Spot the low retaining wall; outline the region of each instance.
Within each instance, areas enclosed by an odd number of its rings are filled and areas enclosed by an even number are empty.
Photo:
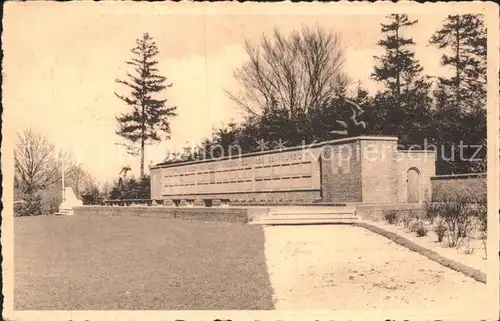
[[[146,206],[104,206],[86,205],[84,206],[73,207],[74,215],[103,216],[156,216],[168,218],[172,218],[194,220],[215,221],[236,222],[246,223],[255,216],[262,215],[270,210],[267,208],[253,208],[231,207],[227,208],[187,207]]]
[[[447,195],[466,191],[474,196],[479,197],[482,195],[486,195],[487,190],[486,187],[486,175],[482,173],[475,173],[473,174],[443,175],[435,176],[431,177],[432,193],[432,201],[437,202],[442,201],[444,196]]]
[[[415,203],[406,203],[382,204],[356,204],[356,215],[361,216],[363,220],[380,221],[384,219],[384,214],[388,211],[392,210],[396,210],[403,215],[410,215],[414,213],[420,215],[425,214],[425,204]]]
[[[208,207],[200,206],[188,207],[182,206],[178,207],[162,206],[109,206],[89,205],[79,206],[73,208],[75,215],[86,215],[90,216],[94,215],[111,216],[159,216],[167,218],[173,218],[195,220],[237,222],[246,223],[257,217],[267,214],[272,206],[279,206],[279,204],[267,204],[264,206],[245,206],[237,205],[229,207]],[[366,220],[378,221],[382,220],[386,211],[393,210],[397,210],[404,216],[406,212],[409,215],[413,213],[424,214],[425,212],[424,204],[352,204],[347,204],[329,204],[329,206],[336,207],[354,206],[356,210],[356,215],[361,217]],[[306,206],[302,203],[301,206],[308,207],[315,207],[311,203]]]

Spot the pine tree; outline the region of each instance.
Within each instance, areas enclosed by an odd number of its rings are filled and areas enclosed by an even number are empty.
[[[374,57],[380,62],[380,66],[375,66],[375,71],[371,76],[378,81],[383,81],[386,87],[393,93],[397,100],[400,100],[404,77],[403,73],[414,73],[422,71],[422,67],[414,60],[414,53],[405,48],[409,45],[415,45],[413,39],[403,37],[401,32],[404,27],[409,27],[416,24],[417,20],[410,21],[407,15],[392,14],[387,18],[391,20],[388,24],[381,24],[383,32],[387,37],[379,41],[378,45],[384,48],[387,52],[381,57]]]
[[[164,90],[173,86],[167,83],[167,78],[159,75],[156,67],[158,63],[154,58],[160,53],[153,39],[148,33],[144,33],[142,38],[136,40],[136,45],[131,51],[133,54],[133,58],[125,63],[134,67],[135,74],[127,73],[128,80],[124,80],[116,79],[117,83],[125,85],[131,89],[130,95],[126,96],[115,93],[115,95],[128,105],[133,110],[116,117],[120,128],[116,132],[118,135],[132,142],[132,145],[139,145],[141,158],[140,173],[140,178],[144,177],[144,155],[145,143],[148,141],[162,141],[161,133],[165,134],[164,138],[169,140],[171,131],[170,126],[170,117],[176,116],[176,107],[167,106],[167,99],[162,99],[159,97]]]
[[[430,43],[435,45],[440,49],[446,50],[441,59],[441,64],[452,69],[454,74],[451,78],[440,77],[439,81],[451,95],[453,105],[465,111],[470,109],[474,106],[480,106],[484,107],[486,96],[486,67],[487,41],[486,32],[481,15],[473,14],[467,14],[463,15],[449,15],[446,19],[442,28],[435,33],[430,40]]]
[[[445,51],[441,59],[441,65],[450,68],[453,72],[452,77],[439,77],[438,89],[435,93],[436,109],[433,116],[436,141],[441,145],[446,147],[447,153],[454,156],[452,161],[445,162],[442,173],[455,173],[475,171],[484,171],[486,164],[486,107],[487,62],[486,58],[487,46],[487,36],[481,15],[473,14],[449,15],[445,20],[442,28],[431,37],[430,43]],[[458,148],[461,144],[471,147],[463,151],[465,158],[461,156]],[[468,158],[475,154],[477,148],[471,145],[481,146],[481,150],[474,160]]]
[[[392,14],[387,17],[390,22],[381,24],[381,28],[384,38],[378,42],[378,45],[385,49],[385,53],[379,57],[375,57],[378,62],[372,75],[373,80],[381,82],[385,85],[385,90],[378,93],[374,102],[378,104],[378,118],[383,118],[383,124],[373,124],[375,130],[387,135],[398,135],[404,145],[417,144],[422,144],[428,124],[431,100],[429,93],[431,83],[422,74],[423,68],[415,58],[414,53],[409,47],[415,44],[414,40],[403,35],[404,30],[415,25],[419,20],[410,20],[406,14]]]

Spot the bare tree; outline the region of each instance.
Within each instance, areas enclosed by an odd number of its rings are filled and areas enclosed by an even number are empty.
[[[306,113],[313,107],[326,105],[335,94],[339,84],[345,77],[342,68],[344,59],[339,36],[330,32],[326,32],[318,27],[314,28],[303,27],[300,32],[294,31],[286,38],[277,28],[271,37],[263,36],[259,45],[246,42],[246,49],[249,58],[248,62],[234,72],[234,77],[241,86],[241,91],[234,93],[225,91],[235,103],[247,113],[259,115],[266,111],[271,106],[287,113],[290,118],[294,118],[302,113]]]
[[[108,181],[104,181],[100,186],[100,193],[103,199],[107,199],[110,191],[111,191],[113,187],[113,183]]]
[[[50,186],[61,179],[61,168],[62,164],[61,160],[65,158],[65,169],[67,170],[73,166],[73,162],[68,154],[61,153],[57,151],[55,146],[51,143],[42,135],[29,129],[25,129],[22,133],[18,133],[18,142],[14,150],[15,170],[15,186],[24,194],[32,194],[37,192]]]
[[[84,169],[78,164],[68,169],[68,171],[66,174],[67,184],[73,187],[76,195],[81,195],[81,193],[92,188],[96,185],[95,179]]]

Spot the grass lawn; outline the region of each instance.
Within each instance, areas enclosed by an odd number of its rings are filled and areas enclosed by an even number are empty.
[[[76,310],[114,309],[118,310],[147,309],[164,310],[273,309],[272,294],[264,256],[264,235],[261,227],[238,223],[191,221],[153,217],[37,216],[15,218],[15,310],[39,310],[43,309]]]

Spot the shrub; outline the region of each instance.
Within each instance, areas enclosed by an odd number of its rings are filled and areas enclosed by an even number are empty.
[[[143,178],[138,180],[134,178],[125,178],[127,179],[119,178],[118,181],[113,186],[109,196],[110,199],[150,199],[150,179],[148,175]]]
[[[401,220],[402,224],[403,222],[403,227],[407,229],[409,229],[411,224],[412,220],[411,216],[408,215],[404,215]]]
[[[427,229],[421,221],[419,221],[418,223],[417,221],[416,231],[415,231],[418,237],[422,237],[427,235],[428,230]]]
[[[39,191],[39,196],[40,194],[41,200],[42,214],[52,214],[57,213],[62,202],[62,197],[61,186],[58,184],[54,184],[44,189]]]
[[[487,198],[485,194],[482,194],[478,196],[474,198],[473,216],[474,215],[476,217],[479,224],[479,228],[481,232],[486,233],[487,231],[487,219],[488,221],[487,212]]]
[[[60,195],[43,195],[42,197],[41,206],[42,214],[52,214],[57,213],[62,202],[62,196]]]
[[[101,204],[102,199],[99,193],[99,190],[94,185],[94,187],[86,189],[85,191],[81,193],[82,201],[83,205],[96,205]]]
[[[397,211],[395,210],[390,210],[386,212],[385,211],[384,218],[389,224],[396,224],[398,220],[399,216]]]
[[[444,225],[442,221],[439,221],[439,222],[435,228],[434,230],[436,233],[438,238],[438,242],[442,242],[443,239],[447,229],[445,225]]]
[[[410,232],[417,232],[418,229],[421,224],[421,222],[419,221],[413,221],[410,225],[410,229],[409,227]]]
[[[472,232],[474,221],[473,211],[471,211],[471,207],[472,199],[469,193],[462,191],[460,191],[455,193],[444,196],[439,208],[439,213],[448,231],[448,245],[451,247],[456,247],[460,243],[462,239],[468,236]]]
[[[439,214],[439,204],[437,203],[433,203],[428,201],[428,202],[425,203],[425,217],[432,225]]]
[[[424,216],[423,212],[419,210],[409,209],[411,210],[406,210],[402,219],[401,220],[403,224],[404,227],[411,230],[412,223],[414,222],[418,222],[422,220]]]
[[[38,215],[42,214],[42,200],[40,196],[41,195],[35,194],[33,195],[26,195],[24,198],[22,203],[17,203],[17,204],[14,208],[14,215],[17,216],[27,216]]]
[[[471,200],[472,204],[470,204],[469,208],[474,221],[473,225],[473,229],[478,228],[480,234],[479,236],[482,241],[485,257],[487,257],[487,233],[488,225],[487,202],[487,192],[486,179],[480,180],[480,185],[474,189],[473,193],[471,193]],[[466,239],[467,243],[471,242],[469,238],[473,238],[475,236],[472,236]],[[473,246],[471,249],[465,249],[471,252],[475,251]]]
[[[15,203],[14,202],[13,208],[14,216],[23,216],[22,213],[23,213],[24,201],[23,202],[22,200]]]

